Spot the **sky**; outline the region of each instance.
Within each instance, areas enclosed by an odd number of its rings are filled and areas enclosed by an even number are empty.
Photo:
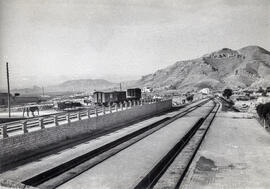
[[[270,0],[264,0],[146,0],[38,0],[0,0],[0,88],[6,88],[5,62],[9,62],[11,88],[21,88],[35,85],[42,86],[56,84],[69,79],[103,78],[115,82],[138,79],[144,75],[149,74],[173,64],[177,61],[192,59],[225,47],[234,49],[238,49],[250,45],[258,45],[270,51]]]

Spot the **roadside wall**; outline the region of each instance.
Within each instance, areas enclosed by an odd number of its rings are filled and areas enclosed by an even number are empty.
[[[7,164],[26,158],[34,154],[42,152],[42,149],[46,149],[48,146],[52,146],[58,143],[83,136],[88,135],[94,132],[99,130],[117,127],[126,124],[135,120],[142,119],[171,109],[172,105],[172,100],[167,100],[165,101],[158,102],[151,104],[147,104],[140,106],[136,106],[126,110],[112,113],[104,115],[70,123],[54,127],[47,128],[24,134],[15,136],[11,136],[7,138],[0,139],[0,167]]]

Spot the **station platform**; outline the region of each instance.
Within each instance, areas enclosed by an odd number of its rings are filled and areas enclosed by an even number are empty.
[[[270,184],[269,174],[270,176],[270,134],[250,115],[245,113],[225,112],[219,112],[208,132],[189,169],[180,187],[181,188],[216,188],[230,189],[249,188],[269,188]]]

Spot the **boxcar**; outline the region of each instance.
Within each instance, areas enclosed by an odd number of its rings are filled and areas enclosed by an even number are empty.
[[[110,92],[94,92],[94,103],[99,105],[103,105],[107,106],[107,105],[115,103],[124,102],[126,99],[126,92],[124,91],[114,91]]]
[[[141,89],[139,88],[130,88],[132,89],[127,89],[127,99],[130,100],[137,100],[141,99]]]

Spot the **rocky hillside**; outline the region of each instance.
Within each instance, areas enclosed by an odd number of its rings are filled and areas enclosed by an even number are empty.
[[[258,46],[250,46],[237,50],[235,50],[224,48],[218,51],[205,55],[200,58],[186,61],[180,61],[164,69],[156,71],[155,73],[144,76],[135,84],[138,86],[150,86],[161,89],[180,89],[184,91],[198,90],[205,87],[213,89],[223,89],[224,87],[237,88],[253,88],[270,86],[270,52]]]

